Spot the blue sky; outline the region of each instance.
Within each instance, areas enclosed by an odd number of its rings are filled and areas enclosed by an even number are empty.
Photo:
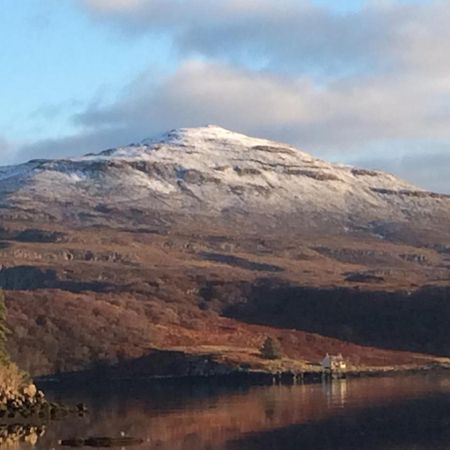
[[[170,50],[170,43],[162,36],[141,37],[137,39],[122,39],[118,33],[95,24],[75,1],[55,0],[22,0],[18,2],[3,0],[0,21],[0,39],[2,46],[0,57],[0,98],[7,107],[0,110],[0,129],[12,140],[25,141],[52,136],[60,136],[73,131],[73,125],[68,118],[91,102],[112,100],[131,79],[152,64],[156,64],[159,70],[168,70],[176,64]]]
[[[450,192],[450,63],[447,56],[450,51],[450,3],[444,0],[415,1],[385,0],[93,0],[1,0],[0,37],[2,43],[0,57],[0,164],[14,163],[37,157],[59,157],[84,153],[136,141],[178,126],[194,126],[213,123],[250,134],[286,141],[324,158],[388,170],[429,189]]]

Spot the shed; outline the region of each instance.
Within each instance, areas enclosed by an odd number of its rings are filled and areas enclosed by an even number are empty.
[[[333,355],[329,355],[328,352],[321,362],[322,368],[325,371],[342,371],[346,370],[347,366],[347,365],[342,355],[343,354]]]

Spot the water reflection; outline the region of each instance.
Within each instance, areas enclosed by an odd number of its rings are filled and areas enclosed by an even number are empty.
[[[346,402],[347,388],[347,379],[339,379],[332,382],[322,382],[323,391],[326,395],[328,407],[339,407],[343,408]]]
[[[0,446],[6,448],[20,448],[21,443],[29,444],[33,446],[37,444],[39,438],[45,434],[45,425],[37,426],[18,424],[9,424],[7,425],[0,425]]]
[[[71,403],[82,401],[88,404],[91,412],[88,416],[51,424],[35,445],[39,449],[58,448],[58,440],[74,437],[105,436],[117,437],[123,434],[145,439],[145,445],[135,448],[166,450],[249,450],[314,448],[333,449],[450,449],[450,377],[414,376],[415,377],[354,380],[339,380],[329,384],[243,388],[235,389],[216,387],[177,388],[173,387],[123,386],[110,390],[79,393],[75,396],[62,392],[52,392],[53,399]],[[20,449],[29,448],[29,444],[21,443]]]
[[[266,432],[259,432],[244,436],[226,444],[224,448],[228,450],[264,450],[275,449],[292,450],[300,448],[305,449],[333,449],[337,450],[360,449],[370,450],[375,449],[412,449],[417,450],[442,449],[450,449],[450,427],[449,412],[450,402],[448,397],[433,396],[382,406],[371,406],[361,410],[350,410],[347,414],[330,416],[320,421],[287,426]]]

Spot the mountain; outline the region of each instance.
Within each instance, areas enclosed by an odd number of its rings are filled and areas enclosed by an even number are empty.
[[[292,221],[295,229],[320,230],[324,233],[362,231],[383,237],[392,227],[417,233],[420,229],[447,232],[450,222],[450,196],[427,192],[388,174],[328,163],[287,145],[261,139],[252,138],[214,126],[174,130],[157,139],[147,139],[138,144],[112,149],[78,158],[59,160],[37,160],[18,166],[0,168],[0,196],[2,202],[18,211],[31,210],[46,214],[49,219],[89,224],[101,223],[106,214],[108,223],[114,218],[119,224],[124,215],[135,222],[145,224],[156,212],[158,217],[172,215],[213,220],[223,223],[244,220],[255,225],[270,227]]]
[[[216,362],[253,367],[265,366],[258,356],[258,348],[268,335],[280,339],[284,352],[293,360],[316,364],[326,352],[340,351],[364,365],[411,364],[430,360],[428,354],[450,356],[450,339],[446,332],[450,319],[450,196],[420,189],[389,174],[325,162],[288,145],[238,134],[215,126],[174,130],[156,139],[70,159],[36,160],[16,166],[0,167],[0,286],[6,290],[12,331],[10,350],[23,367],[36,374],[77,371],[144,358],[156,351],[186,355],[213,354]]]

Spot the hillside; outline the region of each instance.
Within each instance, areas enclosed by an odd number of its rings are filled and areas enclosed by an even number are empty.
[[[284,144],[248,137],[215,127],[174,130],[160,138],[67,160],[38,160],[17,166],[0,168],[0,284],[6,291],[12,331],[9,348],[22,367],[40,375],[93,368],[149,355],[156,349],[181,351],[190,354],[210,354],[226,364],[262,366],[257,350],[268,334],[279,338],[287,357],[316,364],[326,352],[342,352],[357,365],[421,364],[430,360],[430,355],[450,356],[450,338],[446,332],[450,319],[450,196],[430,193],[384,173],[327,163]]]

